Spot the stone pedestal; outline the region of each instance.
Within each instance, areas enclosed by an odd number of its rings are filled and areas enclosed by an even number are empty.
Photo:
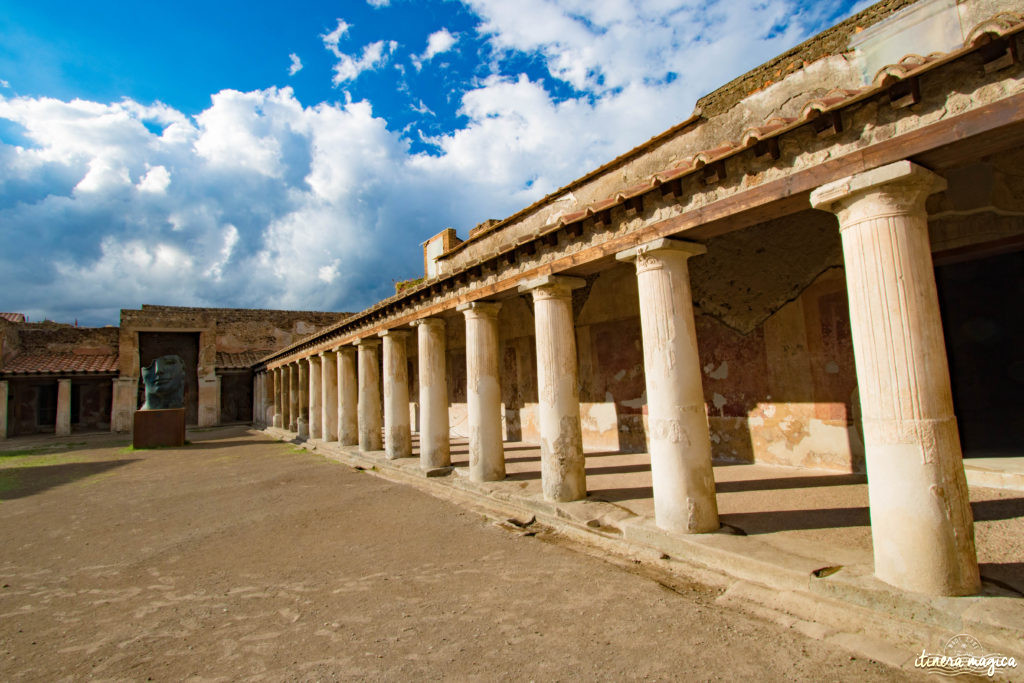
[[[322,369],[321,424],[322,429],[321,438],[325,441],[338,441],[338,387],[337,354],[332,351],[320,353]]]
[[[386,454],[389,459],[411,457],[411,431],[409,415],[409,398],[406,342],[409,332],[404,330],[388,330],[380,334],[383,340],[384,368],[383,388],[384,396],[384,441]]]
[[[928,195],[946,188],[944,179],[906,160],[825,185],[810,195],[813,207],[832,211],[838,216],[844,255],[853,342],[863,424],[876,576],[900,588],[936,595],[968,595],[980,590],[973,526],[953,405],[924,205]]]
[[[357,350],[352,347],[340,347],[337,352],[338,368],[337,366],[339,390],[338,417],[339,441],[341,445],[349,446],[358,444],[358,409]]]
[[[552,501],[570,501],[586,498],[586,481],[581,429],[576,350],[571,291],[586,284],[581,279],[561,276],[546,276],[520,284],[519,291],[533,293],[537,354],[538,407],[541,447],[542,484],[545,498]]]
[[[445,322],[439,318],[425,318],[412,323],[417,331],[420,416],[419,431],[420,464],[422,469],[427,471],[450,466],[449,420],[446,357]]]
[[[380,340],[366,338],[357,342],[358,356],[358,430],[359,450],[364,451],[382,450],[382,425],[380,375],[378,350],[380,345]]]
[[[321,360],[318,355],[309,357],[309,386],[308,390],[309,416],[309,437],[318,439],[322,438],[322,428],[321,423],[322,413],[321,402],[322,398],[321,377]]]
[[[489,302],[473,302],[457,307],[466,317],[467,402],[470,438],[469,443],[469,472],[471,481],[495,481],[504,479],[506,474],[503,447],[501,416],[501,392],[499,366],[499,338],[497,316],[502,304]]]
[[[174,409],[139,410],[134,413],[132,434],[133,442],[133,447],[137,449],[167,447],[182,447],[185,443],[185,408],[176,408]]]
[[[66,436],[71,434],[71,413],[72,379],[58,379],[57,407],[55,429],[55,436]]]
[[[719,529],[709,429],[703,394],[701,368],[697,344],[687,260],[692,256],[706,253],[704,245],[658,238],[647,244],[619,253],[617,259],[635,262],[638,284],[648,410],[648,434],[656,524],[659,528],[678,533],[701,533]]]

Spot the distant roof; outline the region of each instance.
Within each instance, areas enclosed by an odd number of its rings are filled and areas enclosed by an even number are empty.
[[[2,374],[45,374],[116,373],[118,369],[118,356],[114,354],[98,354],[94,355],[67,353],[24,353],[16,356],[8,362],[2,370]]]
[[[233,353],[217,352],[215,366],[220,369],[248,368],[256,364],[260,358],[268,353],[267,351],[246,351],[248,352]]]
[[[22,323],[26,322],[26,318],[24,314],[19,313],[5,312],[0,312],[0,318],[16,323]]]

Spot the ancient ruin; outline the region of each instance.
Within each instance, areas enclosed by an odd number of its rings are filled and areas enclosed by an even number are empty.
[[[712,460],[766,463],[868,474],[876,576],[899,588],[938,596],[977,593],[980,581],[962,457],[1018,452],[1024,436],[1018,415],[1024,368],[1016,338],[1024,331],[1018,303],[1024,254],[1024,63],[1024,3],[1017,0],[889,0],[881,2],[703,98],[689,119],[503,220],[483,222],[461,240],[448,228],[424,242],[424,280],[356,314],[227,311],[154,307],[122,312],[121,327],[87,331],[53,330],[4,321],[0,390],[0,429],[15,435],[49,423],[64,434],[72,423],[127,431],[139,394],[139,366],[173,346],[190,348],[190,422],[201,426],[242,419],[298,438],[419,459],[422,472],[434,476],[450,472],[450,435],[469,438],[469,479],[488,483],[505,477],[504,440],[540,444],[544,496],[551,502],[586,498],[588,451],[649,452],[656,525],[671,534],[703,534],[720,528]]]

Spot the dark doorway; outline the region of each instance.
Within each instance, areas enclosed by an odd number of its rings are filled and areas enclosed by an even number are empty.
[[[246,370],[224,371],[221,377],[221,423],[252,422],[252,405],[253,395],[252,390],[253,374],[251,370]]]
[[[1024,317],[1020,303],[1024,295],[1024,250],[937,266],[936,274],[955,408],[965,457],[1024,456]]]
[[[142,367],[150,365],[155,359],[165,355],[178,355],[183,361],[185,368],[185,393],[186,423],[192,425],[198,424],[198,366],[199,332],[139,332],[139,346],[140,362]],[[140,380],[140,396],[143,390]]]

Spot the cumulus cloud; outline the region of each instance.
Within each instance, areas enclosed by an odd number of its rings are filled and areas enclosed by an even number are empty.
[[[466,229],[483,219],[507,215],[688,116],[696,97],[820,28],[793,0],[694,3],[561,0],[523,0],[514,7],[497,0],[469,0],[496,54],[526,53],[540,59],[551,75],[575,86],[577,95],[554,97],[543,80],[492,66],[492,73],[457,93],[462,127],[424,138],[432,151],[412,153],[408,140],[366,102],[346,92],[342,102],[303,105],[289,88],[215,92],[207,109],[192,117],[160,103],[146,105],[130,100],[111,103],[0,95],[0,116],[18,133],[0,144],[0,291],[19,293],[9,304],[33,316],[97,323],[116,322],[118,309],[148,303],[357,310],[392,293],[391,280],[421,275],[420,242],[446,226]],[[321,40],[336,58],[335,84],[345,83],[385,62],[397,46],[384,40],[364,46],[356,58],[340,47],[350,28],[341,19]],[[414,110],[431,115],[416,93],[411,93]],[[440,54],[448,39],[437,38],[432,56]]]
[[[457,41],[457,37],[448,31],[446,27],[432,33],[428,37],[427,45],[425,50],[421,55],[412,57],[413,63],[417,70],[421,69],[423,63],[430,60],[435,56],[449,51],[453,48]]]
[[[297,73],[302,70],[303,66],[300,58],[294,53],[289,54],[290,62],[291,62],[288,70],[289,76],[293,76]]]
[[[368,5],[375,8],[379,8],[386,7],[390,5],[390,0],[367,0]]]

